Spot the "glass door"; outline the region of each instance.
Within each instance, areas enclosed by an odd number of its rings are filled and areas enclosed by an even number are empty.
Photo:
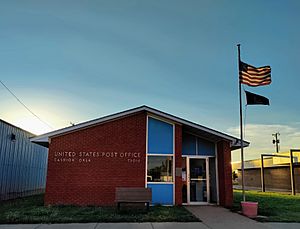
[[[208,179],[208,166],[207,159],[199,158],[189,158],[189,164],[188,162],[189,172],[188,176],[189,193],[189,203],[206,203],[209,201],[208,198],[208,183],[207,185]]]

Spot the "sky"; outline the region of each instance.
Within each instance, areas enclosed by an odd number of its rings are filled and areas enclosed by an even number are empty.
[[[245,159],[258,158],[261,153],[273,153],[274,149],[272,133],[280,132],[280,149],[285,152],[291,148],[300,148],[300,109],[298,95],[300,80],[298,68],[300,64],[299,52],[300,48],[300,1],[268,0],[237,1],[183,0],[146,1],[142,0],[97,0],[92,1],[40,0],[32,1],[0,0],[0,80],[4,83],[36,114],[48,125],[41,122],[16,101],[5,88],[0,85],[0,118],[34,133],[39,134],[99,117],[142,105],[147,105],[220,131],[239,137],[239,112],[237,50],[237,44],[241,44],[241,57],[244,62],[256,66],[270,65],[272,69],[272,85],[253,88],[245,86],[244,89],[270,98],[270,106],[250,106],[244,108],[245,128],[245,139],[252,143],[245,151]],[[232,152],[232,161],[238,161],[241,157],[238,150]]]

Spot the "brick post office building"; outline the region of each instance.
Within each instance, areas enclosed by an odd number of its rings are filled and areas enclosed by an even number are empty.
[[[116,187],[152,187],[152,204],[174,205],[189,204],[203,204],[214,203],[224,206],[232,206],[232,184],[231,151],[240,148],[240,142],[237,138],[146,106],[136,108],[58,130],[32,138],[33,142],[49,147],[48,166],[45,200],[45,204],[103,205],[115,205],[115,193]],[[245,147],[250,143],[244,142]]]

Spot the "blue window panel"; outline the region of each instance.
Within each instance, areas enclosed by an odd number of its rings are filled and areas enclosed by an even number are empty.
[[[209,156],[215,156],[215,144],[212,142],[202,139],[198,138],[197,140],[198,144],[198,155]]]
[[[182,154],[185,155],[196,155],[196,137],[192,135],[188,134],[183,134],[182,143]]]
[[[173,184],[147,184],[147,188],[148,187],[152,189],[152,203],[153,205],[157,204],[168,205],[173,205]]]
[[[148,122],[148,153],[151,154],[173,154],[173,125],[170,124],[156,119],[152,118],[149,117]]]

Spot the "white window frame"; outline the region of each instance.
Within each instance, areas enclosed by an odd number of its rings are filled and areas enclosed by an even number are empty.
[[[160,157],[164,157],[163,156],[167,157],[171,157],[172,161],[172,173],[171,171],[172,175],[171,173],[172,177],[172,181],[159,181],[155,182],[151,181],[149,181],[151,182],[147,181],[148,184],[172,184],[174,183],[174,179],[175,179],[173,172],[174,174],[174,167],[173,169],[174,163],[173,164],[174,156],[171,154],[148,154],[147,158],[148,157],[156,156]],[[147,173],[148,172],[148,168],[147,169]],[[146,175],[147,177],[148,175],[148,173]],[[147,163],[147,168],[148,166],[148,165]],[[147,159],[148,161],[148,158]]]
[[[176,177],[175,170],[175,129],[175,123],[165,119],[154,115],[148,114],[147,113],[146,124],[146,147],[145,174],[145,186],[147,189],[147,185],[150,184],[163,184],[161,185],[168,184],[172,184],[173,186],[173,201],[172,205],[175,205],[175,181]],[[148,153],[148,130],[149,118],[155,119],[172,125],[173,127],[173,150],[172,154],[154,154]],[[173,160],[172,166],[173,164],[172,179],[173,177],[172,182],[149,182],[147,181],[148,163],[148,156],[172,156],[172,162]]]

